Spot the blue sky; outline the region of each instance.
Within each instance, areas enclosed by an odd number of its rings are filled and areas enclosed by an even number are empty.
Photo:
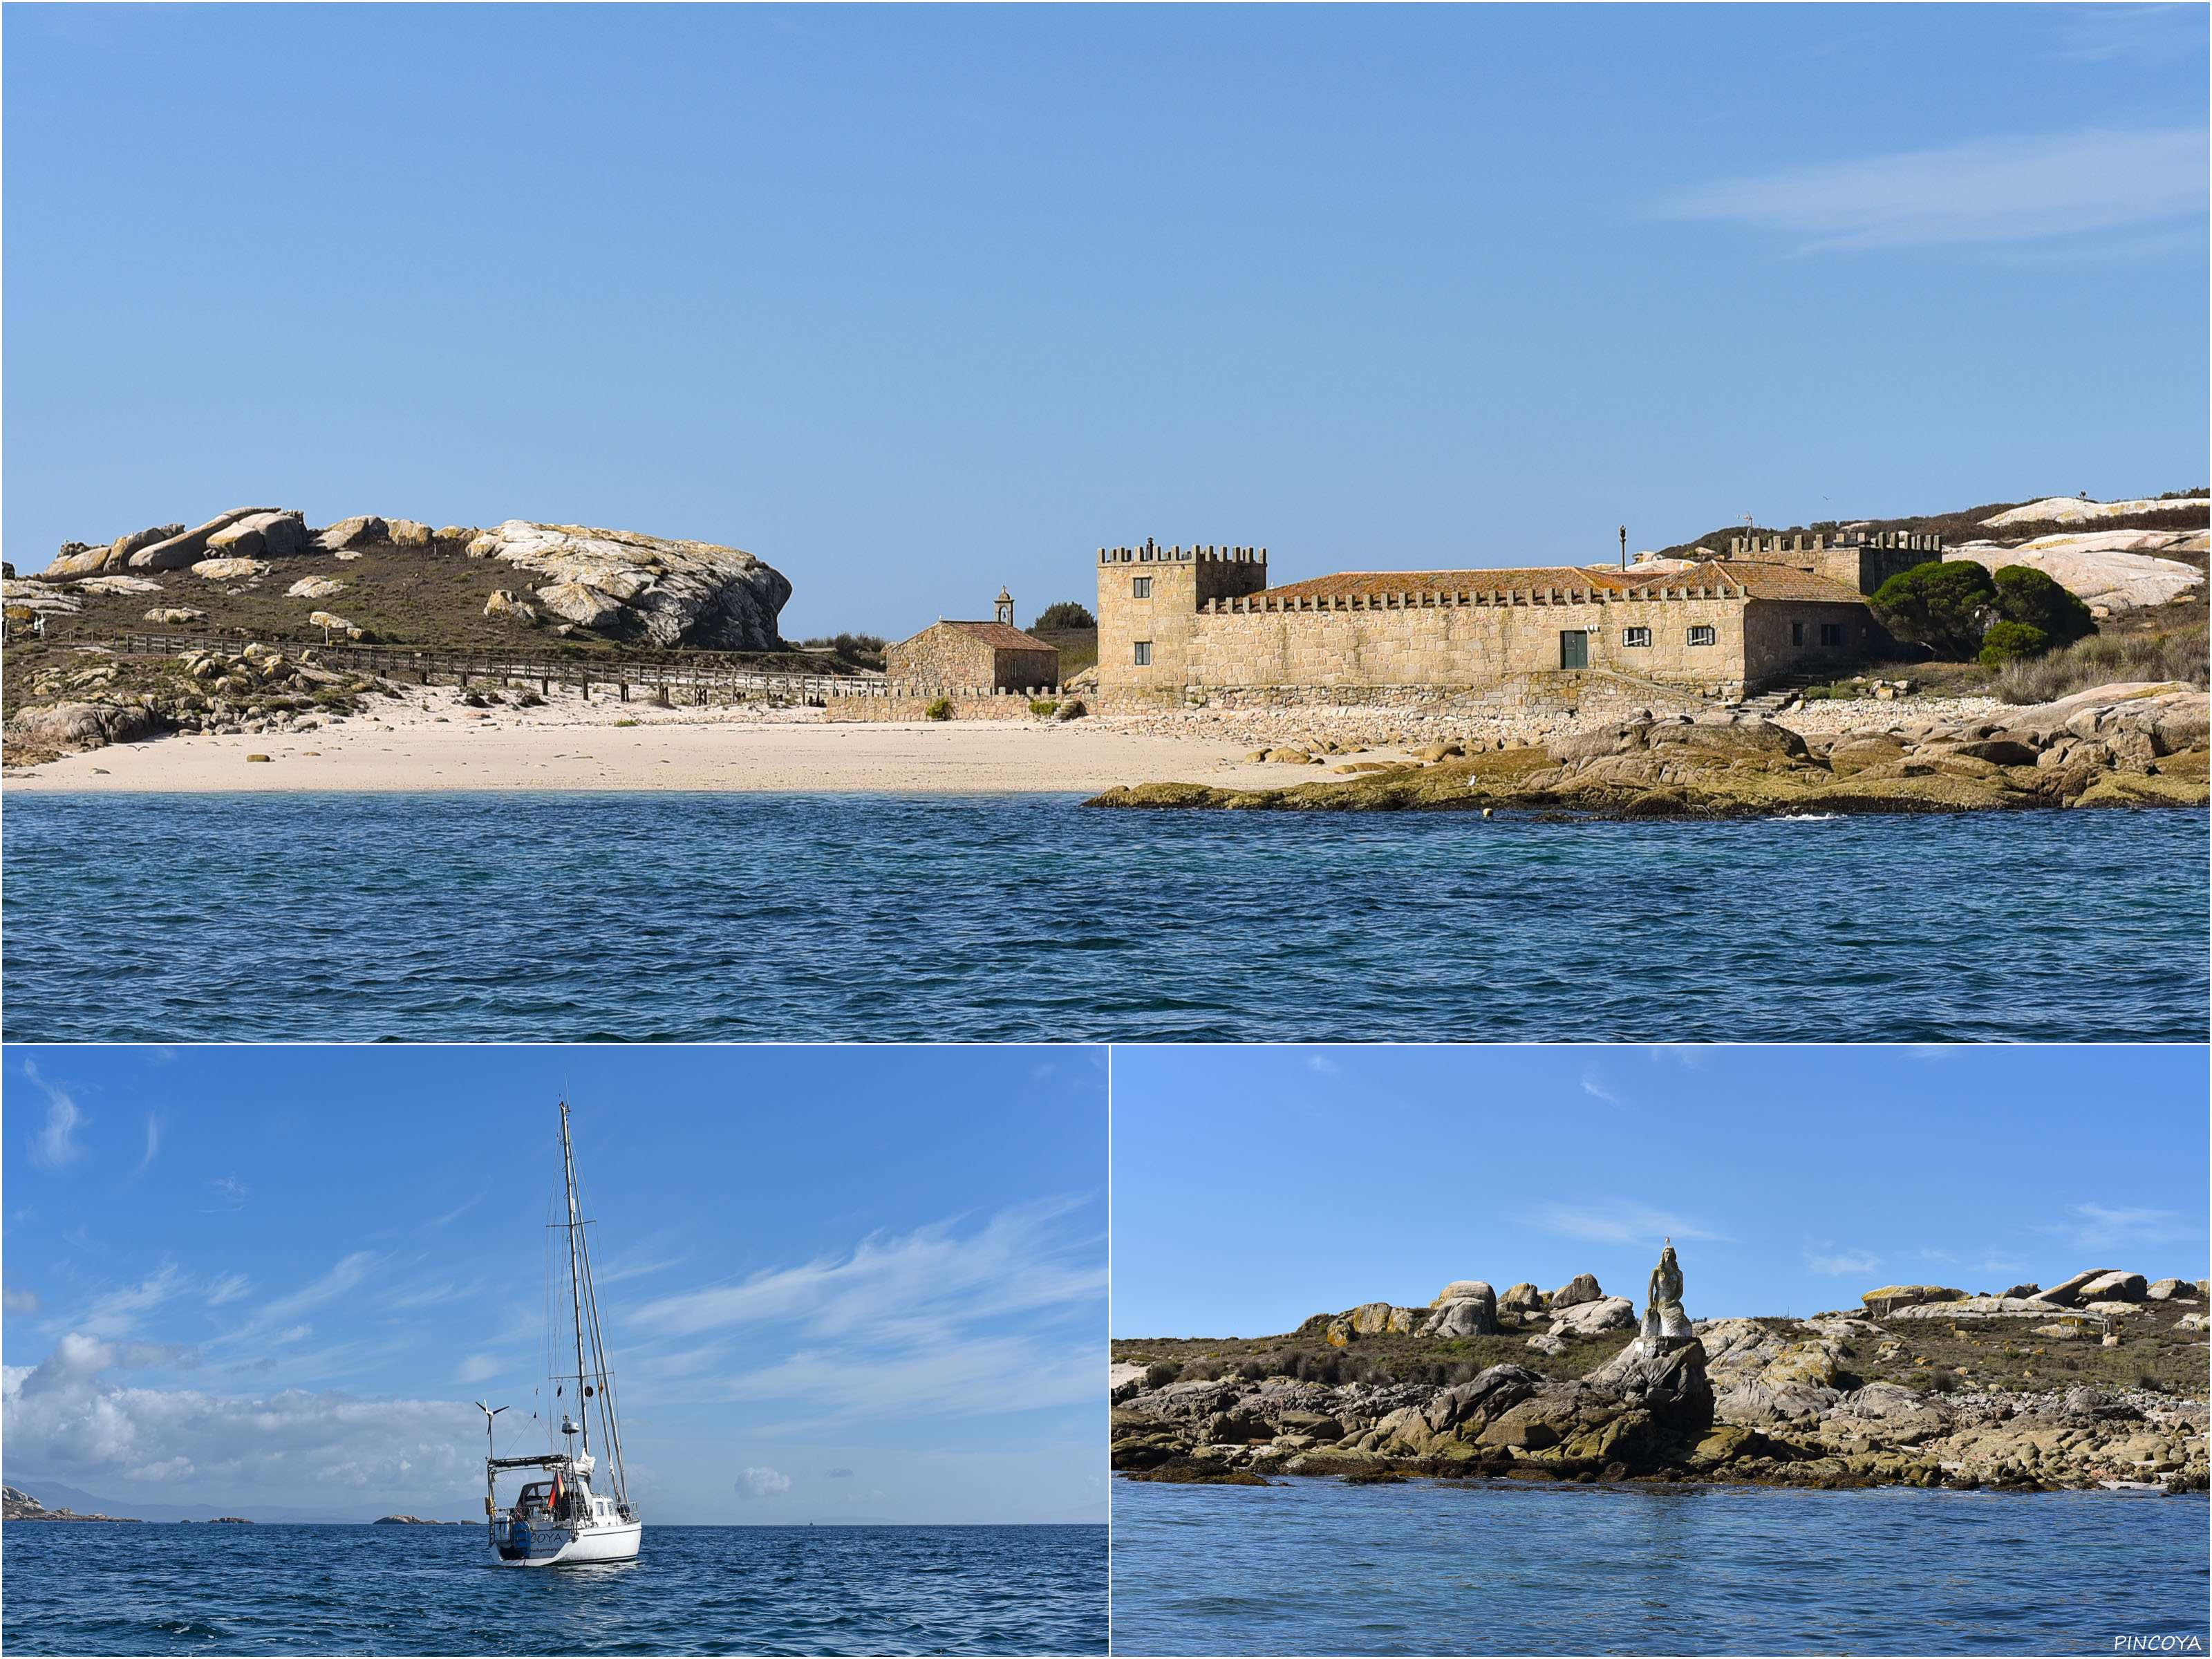
[[[1676,1243],[1692,1316],[1804,1315],[1855,1304],[1861,1291],[1899,1281],[1994,1292],[2026,1280],[2049,1285],[2091,1266],[2196,1279],[2207,1273],[2208,1057],[2203,1048],[1115,1048],[1112,1328],[1116,1338],[1258,1336],[1291,1330],[1308,1316],[1375,1300],[1422,1306],[1455,1278],[1554,1287],[1590,1271],[1607,1291],[1638,1298],[1665,1236]]]
[[[56,545],[252,503],[484,525],[514,516],[614,526],[744,545],[794,580],[787,635],[854,627],[899,636],[1012,586],[1023,613],[1094,590],[1090,549],[1133,538],[1267,544],[1277,574],[1611,557],[1616,524],[1655,547],[1751,513],[1763,524],[1933,511],[2055,492],[2112,496],[2202,484],[2207,445],[2206,9],[2201,6],[885,7],[48,6],[16,3],[4,12],[8,556],[40,567]]]
[[[603,1326],[623,1401],[633,1491],[650,1522],[1103,1521],[1104,1054],[1083,1048],[15,1048],[5,1057],[6,1464],[14,1485],[49,1480],[115,1501],[307,1509],[365,1521],[394,1510],[460,1519],[479,1509],[484,1432],[472,1399],[507,1405],[501,1449],[528,1450],[543,1327],[547,1205],[559,1171],[556,1103],[568,1089],[598,1254]]]

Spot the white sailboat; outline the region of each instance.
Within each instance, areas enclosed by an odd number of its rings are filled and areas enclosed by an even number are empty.
[[[492,1547],[501,1565],[537,1566],[630,1560],[639,1555],[643,1526],[627,1497],[614,1376],[605,1362],[588,1250],[587,1224],[580,1215],[568,1103],[561,1103],[561,1135],[566,1204],[563,1221],[553,1224],[565,1235],[574,1370],[551,1376],[560,1443],[540,1455],[492,1456],[492,1422],[501,1410],[478,1402],[487,1421],[486,1510]],[[495,1486],[502,1470],[541,1470],[546,1478],[525,1484],[513,1505],[501,1506]],[[562,1351],[556,1365],[571,1357]]]

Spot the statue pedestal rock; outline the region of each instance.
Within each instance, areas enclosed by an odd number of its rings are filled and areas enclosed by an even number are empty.
[[[1669,1240],[1650,1278],[1647,1304],[1638,1340],[1585,1380],[1609,1389],[1649,1411],[1655,1421],[1683,1431],[1704,1431],[1714,1419],[1714,1395],[1706,1374],[1705,1351],[1681,1304],[1683,1278]]]

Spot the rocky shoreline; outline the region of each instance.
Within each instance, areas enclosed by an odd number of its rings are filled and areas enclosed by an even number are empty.
[[[1606,817],[1733,817],[1795,815],[2023,810],[2081,806],[2204,806],[2212,796],[2208,782],[2207,693],[2174,684],[2106,685],[2051,703],[1932,722],[1899,717],[1815,738],[1758,714],[1655,715],[1642,711],[1631,720],[1531,742],[1438,738],[1408,763],[1337,763],[1338,779],[1268,788],[1236,788],[1188,782],[1152,783],[1109,790],[1085,804],[1095,807],[1303,811],[1511,811]],[[1330,744],[1310,749],[1287,747],[1248,757],[1303,767],[1331,763]]]
[[[1482,1281],[1455,1281],[1425,1310],[1368,1304],[1213,1361],[1146,1360],[1142,1344],[1118,1342],[1111,1376],[1112,1467],[1124,1478],[1238,1486],[1313,1475],[1376,1482],[1416,1477],[1558,1481],[1736,1482],[1826,1488],[1893,1485],[2033,1491],[2095,1488],[2181,1493],[2208,1489],[2205,1285],[2094,1270],[2046,1292],[2031,1285],[1982,1298],[1931,1285],[1870,1291],[1865,1310],[1789,1318],[1676,1319],[1680,1301],[1648,1309],[1640,1327],[1626,1299],[1605,1297],[1588,1274],[1549,1296],[1524,1283],[1498,1297]],[[2133,1385],[2062,1379],[2069,1344],[2091,1342],[2139,1371]],[[1525,1357],[1486,1364],[1510,1343]]]
[[[56,1510],[48,1510],[38,1499],[21,1490],[9,1486],[0,1489],[0,1522],[78,1522],[144,1524],[136,1517],[112,1516],[102,1513],[78,1514],[66,1506]]]

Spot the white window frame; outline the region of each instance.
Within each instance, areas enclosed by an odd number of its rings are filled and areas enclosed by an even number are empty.
[[[1716,626],[1712,624],[1692,624],[1687,629],[1686,644],[1691,647],[1711,647],[1717,644],[1717,635]]]
[[[1652,631],[1649,626],[1631,626],[1623,629],[1623,646],[1626,648],[1649,648],[1652,642]]]

